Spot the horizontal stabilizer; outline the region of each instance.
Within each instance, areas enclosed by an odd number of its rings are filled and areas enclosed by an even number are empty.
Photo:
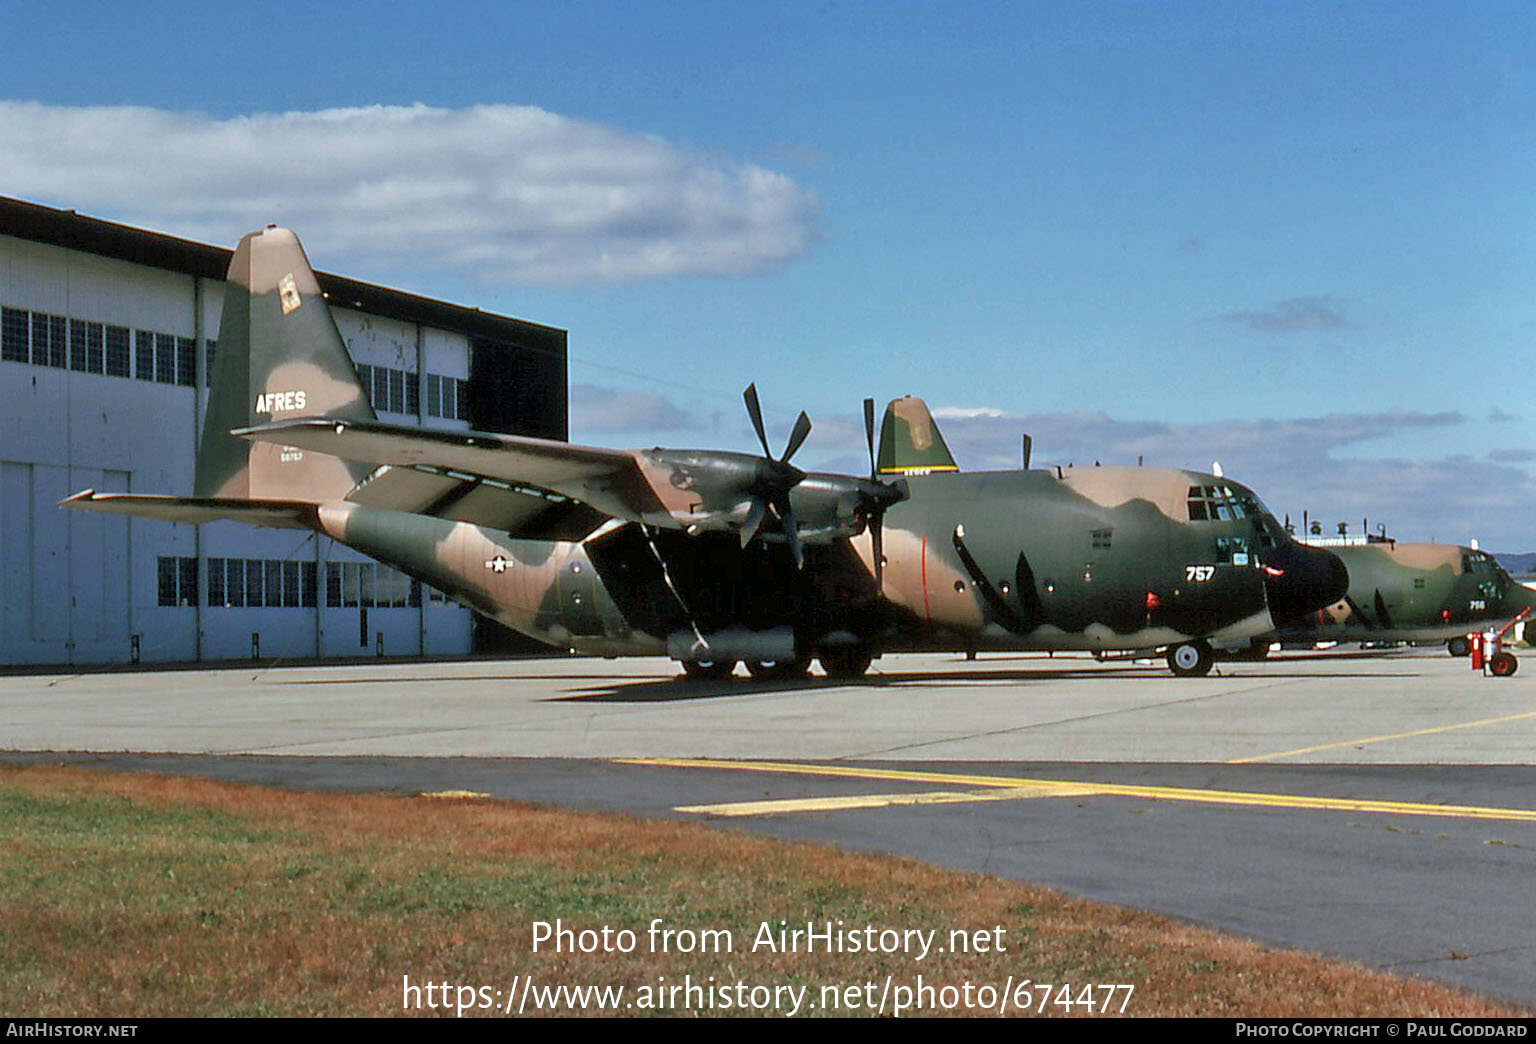
[[[291,501],[110,493],[97,493],[93,490],[85,490],[59,502],[62,507],[181,523],[197,524],[228,520],[268,528],[308,529],[313,527],[316,518],[315,505]]]

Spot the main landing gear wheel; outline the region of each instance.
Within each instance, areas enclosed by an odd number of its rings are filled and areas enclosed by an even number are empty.
[[[809,673],[810,657],[798,657],[792,660],[778,661],[758,661],[748,660],[746,664],[749,672],[756,681],[776,681],[795,680],[803,678]]]
[[[1447,650],[1452,657],[1464,657],[1469,655],[1471,650],[1471,644],[1469,639],[1465,636],[1457,636],[1447,640]]]
[[[1251,641],[1248,646],[1231,654],[1231,659],[1252,662],[1266,661],[1270,653],[1270,642],[1265,639],[1256,639]]]
[[[692,680],[723,680],[731,677],[736,666],[736,660],[709,661],[683,661],[682,666],[687,677]]]
[[[826,649],[819,654],[819,663],[829,678],[841,680],[852,680],[862,677],[868,669],[873,659],[872,650],[859,644]]]
[[[1488,662],[1489,671],[1496,677],[1508,677],[1513,675],[1518,668],[1518,660],[1514,655],[1506,651],[1500,651],[1492,656]]]
[[[1213,662],[1213,655],[1210,647],[1204,640],[1187,642],[1169,648],[1166,657],[1168,666],[1174,675],[1181,677],[1195,677],[1207,675],[1211,669]]]

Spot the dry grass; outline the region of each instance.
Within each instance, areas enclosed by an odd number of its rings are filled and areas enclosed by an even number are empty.
[[[539,985],[622,985],[630,1002],[664,981],[804,987],[815,1004],[821,987],[892,983],[898,986],[1019,983],[1135,984],[1127,1014],[1249,1016],[1486,1016],[1520,1014],[1511,1007],[1435,985],[1260,946],[1154,916],[1075,900],[1028,884],[938,870],[907,861],[733,835],[698,826],[546,810],[507,802],[303,794],[183,779],[37,767],[0,769],[0,1012],[30,1016],[401,1014],[404,980],[506,990],[530,974]],[[918,963],[907,955],[749,952],[761,921],[779,921],[940,930],[1006,928],[1007,953],[936,955]],[[632,954],[532,952],[532,923],[559,917],[567,927],[631,929],[639,942]],[[730,929],[735,943],[731,954],[651,954],[645,931],[654,916],[676,929]],[[1085,1013],[1048,1004],[1047,1014]]]

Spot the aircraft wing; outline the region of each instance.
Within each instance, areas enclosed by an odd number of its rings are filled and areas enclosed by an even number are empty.
[[[192,524],[230,520],[268,528],[309,529],[314,517],[314,505],[294,501],[238,499],[114,493],[100,493],[86,489],[59,502],[61,507]]]
[[[389,467],[355,489],[349,500],[492,525],[521,536],[552,535],[579,539],[608,516],[670,528],[682,528],[650,477],[639,455],[629,451],[578,446],[552,440],[474,431],[439,430],[369,421],[302,419],[235,429],[234,435]]]

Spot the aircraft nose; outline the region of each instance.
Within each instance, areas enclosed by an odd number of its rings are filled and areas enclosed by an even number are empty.
[[[1289,542],[1267,558],[1264,569],[1267,595],[1272,618],[1278,621],[1301,617],[1338,601],[1347,594],[1349,579],[1347,568],[1338,556],[1325,550]]]

